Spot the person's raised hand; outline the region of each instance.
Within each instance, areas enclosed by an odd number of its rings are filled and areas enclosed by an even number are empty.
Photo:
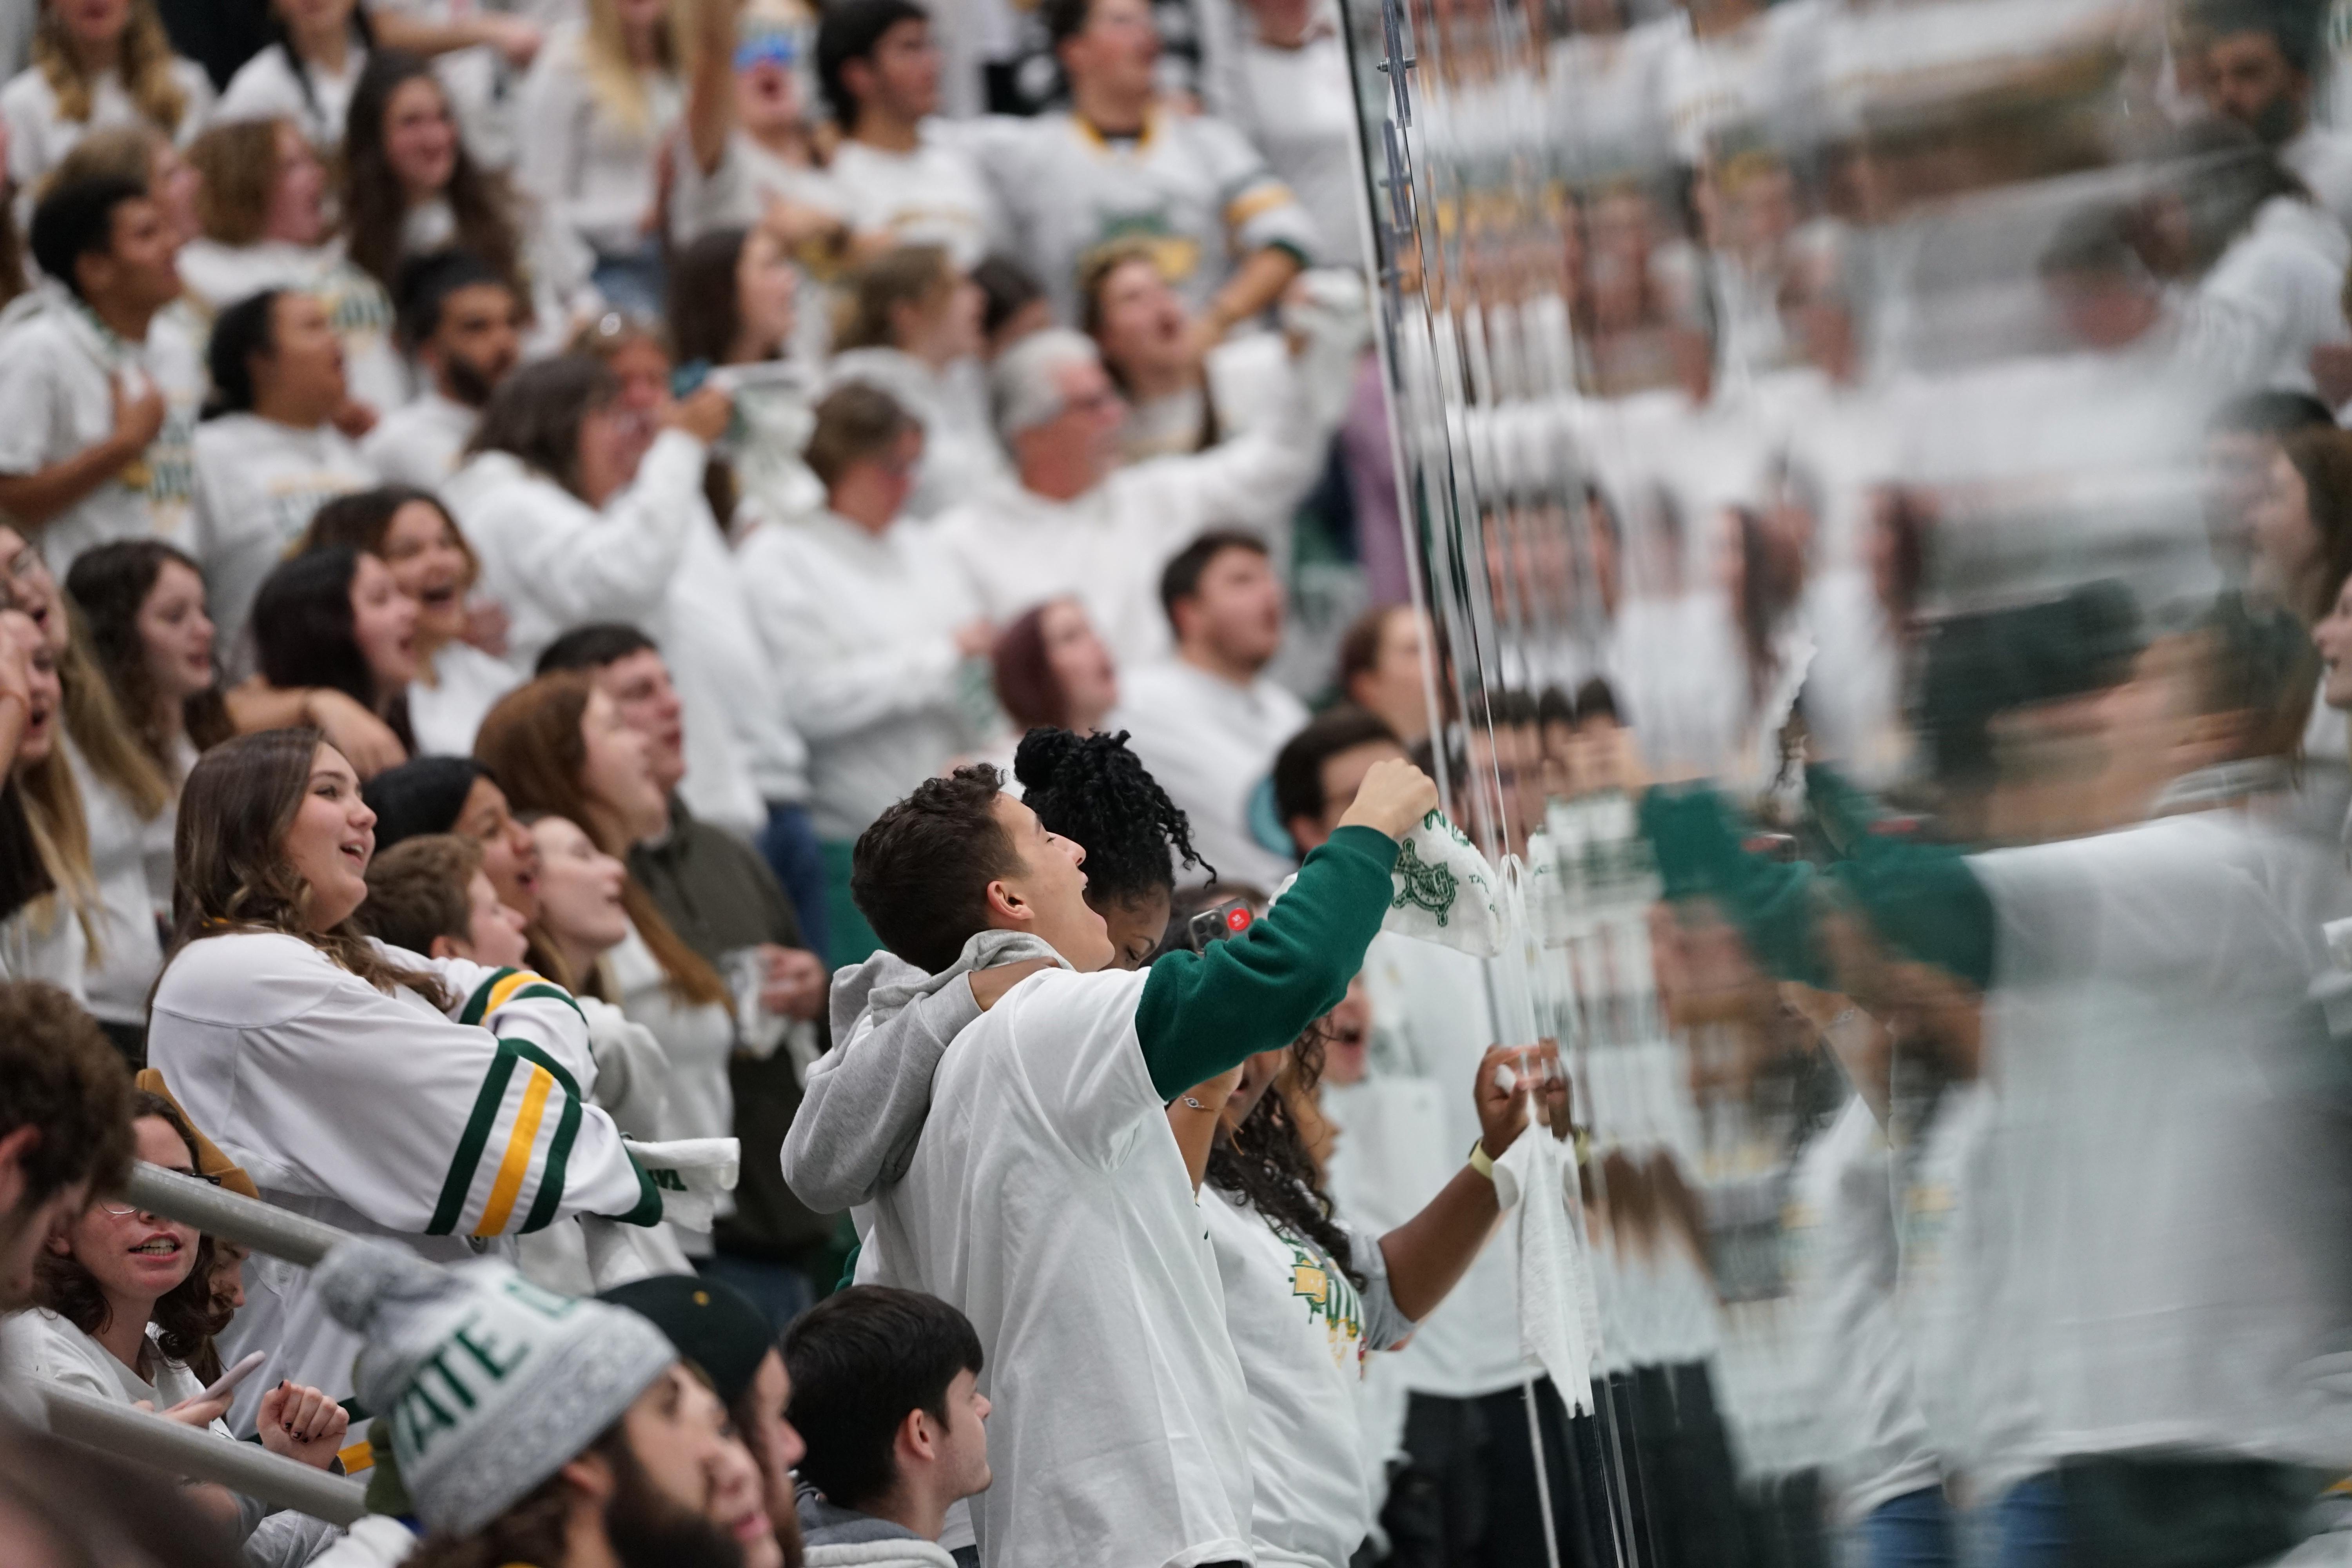
[[[537,25],[520,17],[493,15],[480,17],[481,26],[488,35],[488,42],[514,69],[520,70],[529,67],[543,43],[543,34]]]
[[[761,1006],[769,1013],[803,1021],[813,1021],[824,1012],[828,994],[829,973],[824,962],[809,951],[763,943],[761,949],[764,976],[761,994]]]
[[[982,1011],[988,1010],[1017,984],[1041,970],[1054,966],[1054,960],[1039,957],[971,972],[966,977],[973,997]]]
[[[707,383],[688,396],[675,402],[660,420],[664,428],[681,429],[707,445],[718,440],[727,430],[732,413],[732,395],[719,386]]]
[[[1394,839],[1402,840],[1440,803],[1435,784],[1421,769],[1399,758],[1375,763],[1363,778],[1354,800],[1340,820],[1339,826],[1369,826]]]
[[[1474,1102],[1480,1128],[1480,1144],[1490,1160],[1502,1157],[1528,1122],[1528,1072],[1523,1059],[1525,1049],[1516,1047],[1494,1046],[1483,1054],[1474,1085]]]
[[[349,1426],[349,1413],[320,1390],[283,1381],[262,1396],[257,1417],[259,1439],[267,1450],[323,1470],[328,1468],[339,1454]]]
[[[126,462],[137,457],[157,437],[168,415],[168,405],[163,394],[152,382],[142,379],[142,391],[129,394],[120,377],[110,385],[112,406],[111,439]]]

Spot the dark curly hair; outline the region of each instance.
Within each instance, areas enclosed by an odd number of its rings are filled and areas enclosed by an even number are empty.
[[[1208,1185],[1245,1199],[1262,1215],[1312,1244],[1360,1290],[1368,1281],[1357,1268],[1347,1233],[1333,1219],[1334,1205],[1323,1188],[1287,1096],[1309,1094],[1319,1080],[1324,1062],[1327,1022],[1318,1018],[1289,1047],[1286,1076],[1268,1087],[1246,1119],[1229,1133],[1221,1127],[1213,1144],[1203,1175]]]
[[[156,1300],[150,1321],[157,1327],[156,1342],[166,1358],[184,1363],[197,1354],[221,1325],[215,1312],[211,1289],[215,1248],[211,1237],[200,1235],[189,1273],[175,1288]],[[85,1264],[70,1255],[61,1256],[44,1249],[37,1265],[37,1301],[93,1337],[107,1327],[110,1314],[103,1292]],[[193,1165],[201,1162],[194,1133],[175,1105],[155,1094],[138,1090],[132,1097],[131,1121],[155,1117],[169,1123],[185,1144]]]
[[[1171,848],[1182,867],[1200,866],[1211,879],[1216,874],[1193,847],[1188,820],[1128,746],[1128,731],[1078,735],[1066,730],[1041,727],[1029,731],[1017,748],[1013,773],[1024,788],[1023,799],[1047,829],[1086,847],[1087,900],[1099,908],[1106,900],[1122,907],[1174,889]]]

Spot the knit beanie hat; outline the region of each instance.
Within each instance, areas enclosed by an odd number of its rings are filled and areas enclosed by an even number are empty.
[[[369,1342],[358,1356],[355,1377],[359,1399],[389,1418],[399,1470],[419,1519],[429,1529],[463,1535],[478,1531],[524,1497],[608,1429],[679,1354],[648,1320],[620,1308],[560,1296],[531,1286],[504,1263],[488,1261],[446,1269],[386,1243],[356,1238],[337,1246],[315,1268],[314,1280],[330,1314]]]
[[[379,853],[413,836],[452,832],[476,780],[488,775],[485,767],[468,757],[424,756],[376,774],[362,786],[362,800],[377,814],[376,848]]]

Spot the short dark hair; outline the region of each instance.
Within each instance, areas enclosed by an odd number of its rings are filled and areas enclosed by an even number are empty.
[[[38,981],[0,982],[0,1138],[29,1126],[39,1135],[18,1161],[25,1186],[19,1206],[28,1210],[68,1187],[87,1181],[94,1190],[114,1190],[127,1175],[133,1153],[131,1076],[123,1059],[91,1017],[60,989]]]
[[[913,0],[852,0],[847,4],[826,7],[819,26],[816,47],[816,67],[820,89],[833,115],[844,132],[855,132],[859,104],[846,87],[842,69],[850,61],[869,59],[889,29],[908,21],[929,22],[929,13]]]
[[[2275,0],[2208,0],[2189,8],[2189,20],[2211,38],[2256,31],[2270,36],[2288,67],[2307,78],[2312,72],[2315,53],[2321,46],[2321,18],[2326,7],[2281,5]]]
[[[205,418],[253,410],[256,396],[251,363],[253,355],[269,353],[274,346],[274,306],[284,290],[269,287],[236,301],[217,315],[206,349],[206,365],[213,390],[203,409]]]
[[[467,448],[469,452],[505,451],[572,489],[578,484],[578,446],[581,425],[590,414],[612,402],[620,389],[614,373],[600,361],[581,353],[568,353],[520,365],[493,392]]]
[[[374,857],[365,870],[367,895],[357,918],[365,932],[389,944],[427,957],[436,937],[469,940],[473,910],[468,890],[473,876],[482,869],[482,852],[473,841],[449,834],[426,834],[407,837]]]
[[[361,552],[347,546],[332,546],[288,558],[272,570],[257,593],[249,616],[260,674],[280,690],[322,686],[340,690],[373,711],[380,697],[373,673],[357,642],[351,588],[360,565]]]
[[[895,1439],[907,1415],[919,1408],[948,1426],[947,1393],[960,1373],[982,1370],[983,1348],[970,1321],[956,1307],[928,1294],[878,1286],[852,1286],[818,1303],[787,1328],[781,1345],[793,1388],[785,1415],[807,1445],[798,1473],[837,1507],[855,1510],[887,1494],[896,1479]]]
[[[1221,553],[1233,549],[1245,550],[1263,557],[1271,557],[1267,544],[1255,534],[1231,530],[1215,530],[1202,534],[1171,559],[1162,572],[1159,591],[1162,606],[1172,628],[1177,604],[1197,595],[1202,579],[1212,563]]]
[[[2244,394],[2222,403],[2208,421],[2208,433],[2280,437],[2307,428],[2336,428],[2336,423],[2329,407],[2313,394],[2272,388]]]
[[[1374,669],[1379,663],[1380,648],[1390,617],[1396,613],[1412,611],[1408,604],[1376,605],[1364,610],[1343,632],[1338,649],[1337,686],[1343,696],[1353,679]]]
[[[1271,780],[1277,815],[1285,826],[1295,817],[1320,818],[1327,805],[1320,769],[1331,757],[1359,746],[1385,742],[1402,749],[1402,742],[1386,722],[1365,709],[1343,701],[1319,714],[1285,743],[1274,761]]]
[[[598,622],[576,627],[557,637],[540,654],[533,669],[534,678],[562,671],[593,672],[646,650],[659,651],[657,644],[639,628],[625,623]]]
[[[856,463],[887,456],[908,430],[920,427],[918,421],[889,393],[865,382],[851,380],[833,389],[814,408],[815,423],[803,452],[805,464],[829,489]]]
[[[923,781],[911,794],[885,810],[858,837],[853,850],[850,884],[853,900],[886,948],[935,974],[953,965],[969,938],[988,927],[987,884],[1021,869],[1022,858],[992,812],[1003,782],[994,767],[980,763]]]
[[[398,273],[395,291],[396,335],[402,346],[413,353],[437,331],[446,303],[454,293],[476,286],[494,286],[512,292],[512,281],[470,251],[454,249],[431,253],[407,260]]]
[[[1613,689],[1604,678],[1596,676],[1588,679],[1578,687],[1573,696],[1573,722],[1580,726],[1596,719],[1606,719],[1612,722],[1622,723],[1621,711]]]
[[[1050,47],[1057,54],[1061,44],[1083,31],[1088,20],[1094,0],[1042,0],[1038,12],[1047,32]]]
[[[986,255],[971,270],[971,279],[982,289],[984,298],[982,329],[992,338],[1021,310],[1044,297],[1043,288],[1034,275],[1021,263],[1002,254]]]
[[[115,209],[126,202],[148,197],[144,182],[113,175],[94,175],[63,183],[47,195],[34,209],[28,237],[31,253],[42,271],[62,283],[78,297],[82,295],[76,265],[82,257],[110,253]]]

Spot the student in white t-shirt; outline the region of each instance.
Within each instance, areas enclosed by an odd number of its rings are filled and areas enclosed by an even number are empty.
[[[355,0],[274,0],[273,10],[278,38],[240,67],[225,89],[213,116],[216,122],[250,119],[289,119],[321,153],[341,147],[352,97],[368,54]]]
[[[188,159],[202,178],[194,206],[201,232],[182,247],[178,259],[188,303],[208,321],[224,309],[264,289],[301,289],[320,298],[344,353],[352,402],[366,408],[342,410],[338,420],[351,432],[407,400],[409,374],[392,341],[392,301],[377,281],[350,262],[331,235],[325,164],[291,119],[225,122],[206,130],[189,149]]]
[[[201,572],[192,559],[163,541],[132,539],[98,547],[79,557],[64,585],[89,635],[93,660],[110,689],[116,709],[171,791],[166,805],[148,819],[142,835],[142,859],[151,920],[169,921],[173,886],[173,837],[180,786],[202,750],[233,735],[215,663],[215,629],[206,613]]]
[[[235,1441],[223,1416],[231,1396],[203,1397],[204,1381],[187,1364],[211,1338],[215,1243],[191,1226],[140,1209],[118,1194],[97,1195],[52,1236],[38,1266],[37,1307],[0,1325],[0,1356],[17,1375],[68,1387],[127,1407],[142,1402],[163,1418]],[[348,1414],[316,1387],[271,1387],[257,1433],[266,1450],[324,1470],[333,1465],[348,1426]],[[142,1092],[133,1096],[135,1152],[147,1163],[192,1176],[199,1170],[198,1144],[184,1117],[163,1096]],[[211,1482],[184,1489],[180,1495],[246,1542],[253,1561],[278,1561],[266,1543],[301,1517],[289,1514],[261,1540],[250,1539],[273,1509]]]
[[[144,122],[184,142],[204,124],[213,103],[213,88],[199,67],[175,55],[151,0],[106,0],[100,4],[36,0],[40,11],[28,67],[0,88],[0,114],[9,128],[8,172],[23,203],[30,203],[42,178],[58,166],[83,134],[115,126]]]
[[[856,0],[826,10],[817,42],[819,80],[843,136],[827,173],[856,246],[869,251],[901,244],[936,244],[947,248],[959,268],[969,269],[990,249],[1000,226],[993,197],[979,169],[954,139],[952,129],[938,119],[940,63],[928,15],[914,0]]]
[[[307,551],[341,546],[369,552],[387,564],[394,584],[417,605],[413,641],[416,670],[405,691],[405,710],[415,755],[470,756],[480,722],[495,701],[519,683],[519,671],[478,644],[503,645],[503,612],[492,601],[469,602],[480,574],[479,562],[445,507],[430,491],[393,484],[329,500],[314,516],[301,548]]]
[[[120,538],[179,535],[185,524],[194,481],[189,437],[203,367],[185,359],[181,339],[149,329],[180,292],[173,237],[159,206],[136,181],[94,178],[64,185],[40,203],[31,233],[32,253],[51,281],[0,329],[0,508],[32,535],[54,570],[63,571],[82,548]]]
[[[1223,1285],[1226,1322],[1250,1392],[1250,1458],[1255,1484],[1251,1531],[1260,1562],[1344,1568],[1371,1530],[1379,1500],[1370,1490],[1358,1407],[1368,1354],[1395,1348],[1453,1289],[1490,1236],[1501,1213],[1491,1165],[1528,1126],[1529,1096],[1500,1086],[1496,1070],[1517,1060],[1512,1047],[1492,1047],[1480,1061],[1472,1088],[1482,1134],[1469,1162],[1412,1218],[1381,1235],[1334,1212],[1300,1127],[1297,1106],[1313,1093],[1322,1068],[1327,1017],[1289,1046],[1247,1060],[1221,1107],[1203,1179],[1202,1210]],[[1547,1052],[1545,1114],[1554,1134],[1569,1133],[1568,1089],[1554,1052]]]
[[[777,7],[761,5],[739,16],[733,57],[732,130],[719,166],[707,175],[692,158],[677,161],[670,226],[674,243],[685,244],[715,227],[759,224],[776,233],[795,254],[837,255],[847,236],[839,199],[824,169],[825,153],[803,100],[801,66],[808,24]]]
[[[557,27],[534,62],[520,99],[525,127],[516,173],[519,187],[538,203],[549,221],[566,229],[594,254],[594,285],[609,302],[641,315],[656,315],[663,305],[664,160],[691,160],[706,179],[719,164],[732,112],[731,16],[725,6],[699,5],[693,15],[718,17],[721,38],[690,36],[665,0],[586,0],[583,20]]]
[[[1433,785],[1406,763],[1374,769],[1346,821],[1265,921],[1202,955],[1173,953],[1144,972],[1118,970],[1103,919],[1085,902],[1084,850],[1050,834],[982,768],[928,781],[861,838],[852,889],[881,940],[931,978],[869,1000],[866,1016],[884,1023],[897,1003],[958,983],[1005,931],[1038,938],[1061,960],[1022,981],[958,1036],[932,1079],[932,1107],[904,1177],[878,1196],[858,1279],[939,1294],[970,1316],[987,1354],[981,1393],[996,1406],[990,1447],[995,1480],[973,1511],[987,1568],[1085,1563],[1112,1568],[1243,1562],[1252,1558],[1247,1387],[1223,1322],[1215,1264],[1166,1104],[1292,1037],[1339,999],[1387,906],[1396,838],[1436,804]]]
[[[520,359],[525,301],[508,282],[478,258],[461,251],[415,260],[402,271],[398,336],[425,379],[415,399],[385,413],[362,441],[362,456],[386,479],[433,490],[454,475],[491,393]]]
[[[374,475],[332,419],[348,396],[342,354],[324,304],[316,295],[267,289],[230,307],[217,319],[207,354],[215,392],[195,437],[196,514],[192,552],[205,569],[214,619],[232,669],[244,664],[239,640],[260,583],[304,534],[315,511],[326,500],[371,486]]]

